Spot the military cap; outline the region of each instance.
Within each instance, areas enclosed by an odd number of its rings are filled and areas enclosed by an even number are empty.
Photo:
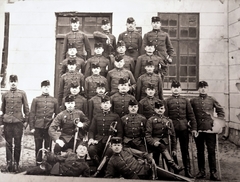
[[[153,61],[149,60],[151,61],[146,61],[146,66],[153,66],[154,65]]]
[[[102,103],[110,101],[110,97],[106,95],[103,97],[101,97],[101,101]]]
[[[156,22],[160,21],[160,17],[157,16],[153,16],[152,18],[152,22]]]
[[[104,87],[105,89],[106,84],[103,82],[97,82],[96,86],[97,84],[97,87]]]
[[[135,21],[133,17],[129,17],[128,19],[127,17],[127,23],[133,23]]]
[[[163,101],[159,100],[156,102],[155,103],[155,108],[159,108],[163,106],[164,106]]]
[[[118,82],[118,84],[123,84],[128,83],[128,79],[124,78],[120,78]]]
[[[71,23],[75,23],[79,21],[80,20],[76,17],[72,17],[71,19]]]
[[[70,88],[78,88],[76,87],[80,86],[78,82],[73,82],[70,84]]]
[[[154,46],[153,41],[147,41],[146,47],[147,46]]]
[[[117,46],[117,48],[122,46],[126,46],[125,42],[123,40],[119,40],[117,43],[116,48]]]
[[[68,49],[76,48],[76,44],[74,43],[69,43],[68,45]]]
[[[155,89],[155,84],[151,83],[148,83],[147,85],[147,89],[148,88],[152,90]]]
[[[181,87],[181,86],[180,82],[176,80],[172,80],[171,87],[178,88],[176,87]]]
[[[99,68],[100,67],[99,63],[92,63],[91,66],[91,68]]]
[[[133,106],[134,105],[138,105],[137,101],[136,100],[132,100],[132,98],[129,102],[129,105]]]
[[[205,81],[201,81],[198,83],[198,87],[203,87],[208,86],[208,83]]]
[[[67,95],[65,98],[65,102],[74,102],[74,96],[72,95]]]
[[[123,59],[123,56],[119,54],[115,56],[115,61],[119,62],[120,61]]]
[[[93,45],[95,46],[93,47],[98,48],[102,47],[103,49],[103,44],[100,42],[98,42]]]
[[[17,75],[10,75],[9,80],[11,82],[17,82],[18,80],[18,79]]]
[[[102,21],[102,25],[106,25],[107,24],[111,22],[107,19],[103,19]]]
[[[49,80],[45,80],[41,82],[41,87],[45,86],[49,86],[50,85],[50,81]]]
[[[68,59],[68,60],[67,64],[72,65],[76,64],[76,60],[74,59]]]
[[[112,137],[111,140],[112,145],[113,143],[117,144],[118,143],[122,143],[122,138],[120,137]]]

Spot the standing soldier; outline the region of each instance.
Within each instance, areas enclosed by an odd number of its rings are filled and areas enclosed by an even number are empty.
[[[144,53],[144,50],[143,50],[147,44],[148,41],[152,41],[154,46],[155,46],[155,50],[154,54],[155,54],[161,57],[165,64],[164,66],[166,67],[167,65],[172,63],[172,57],[174,52],[174,48],[173,47],[169,36],[168,33],[165,32],[161,30],[161,24],[160,19],[158,16],[154,16],[153,18],[152,16],[152,26],[153,30],[145,34],[143,39],[142,48],[142,53]],[[165,71],[163,75],[162,73],[162,79],[164,82],[164,76],[166,73]]]
[[[95,55],[89,59],[88,58],[87,63],[85,69],[85,77],[87,77],[91,75],[92,75],[92,70],[90,69],[92,69],[91,65],[96,64],[98,64],[100,67],[100,75],[106,77],[110,66],[110,60],[105,57],[102,55],[104,50],[103,48],[103,44],[101,43],[95,43],[95,47],[94,49]]]
[[[105,97],[107,93],[106,94],[106,89],[107,85],[103,82],[98,82],[96,86],[96,92],[97,94],[95,96],[88,100],[88,112],[89,120],[92,121],[92,118],[98,113],[102,111],[101,106],[100,108],[102,98],[104,98]]]
[[[103,45],[104,53],[103,51],[103,56],[104,56],[110,60],[115,55],[116,43],[116,37],[112,34],[110,33],[111,25],[109,20],[107,19],[103,19],[102,22],[102,27],[101,25],[102,32],[96,31],[93,33],[94,37],[96,43],[101,42]]]
[[[126,50],[126,46],[124,41],[120,40],[121,41],[118,41],[116,50],[117,52],[117,54],[121,55],[123,58],[125,62],[124,67],[125,68],[130,71],[134,74],[135,64],[134,59],[131,57],[125,54]],[[112,64],[112,67],[114,67],[114,62],[110,63]]]
[[[137,113],[138,111],[138,104],[136,100],[130,100],[129,102],[128,111],[129,109],[129,114],[126,115],[121,118],[123,127],[123,143],[124,147],[131,148],[133,148],[141,151],[148,152],[147,149],[146,141],[144,137],[145,137],[146,118],[142,115]]]
[[[58,106],[57,99],[49,95],[50,84],[49,80],[45,80],[41,82],[41,85],[42,95],[37,97],[33,99],[31,106],[29,121],[30,129],[31,133],[34,133],[35,145],[36,164],[39,165],[42,163],[42,151],[38,151],[42,148],[48,149],[49,147],[51,151],[51,145],[52,143],[50,137],[48,133],[48,129],[53,119],[58,113]],[[43,140],[44,142],[44,148],[43,145]]]
[[[164,63],[162,59],[162,58],[157,55],[154,55],[155,48],[153,43],[152,41],[148,41],[145,47],[146,53],[138,57],[135,68],[134,76],[137,81],[138,77],[145,73],[146,73],[145,67],[147,63],[147,62],[152,61],[154,65],[154,73],[156,74],[160,74],[160,78],[161,77],[161,73],[163,68],[164,68]]]
[[[119,91],[113,95],[111,97],[112,108],[113,112],[117,113],[120,117],[124,116],[124,115],[128,114],[128,105],[130,100],[135,100],[135,97],[132,95],[128,94],[129,89],[129,85],[128,80],[124,78],[120,78],[118,84],[118,89]]]
[[[126,55],[130,56],[136,61],[138,56],[142,55],[141,54],[142,38],[142,37],[140,33],[136,30],[136,23],[134,19],[135,18],[130,17],[126,19],[128,20],[127,21],[126,25],[127,27],[127,31],[125,31],[119,35],[118,40],[119,41],[121,40],[125,42],[126,44]]]
[[[75,109],[81,110],[87,117],[88,114],[88,110],[87,99],[78,93],[80,93],[80,87],[79,83],[75,82],[72,82],[69,87],[69,93],[66,95],[72,95],[74,97],[75,105]],[[65,110],[65,103],[63,100],[62,105],[61,109],[64,110]],[[62,99],[64,100],[66,99]]]
[[[4,126],[4,132],[6,143],[6,154],[7,166],[6,171],[11,172],[18,172],[19,163],[20,159],[21,147],[21,143],[23,132],[24,123],[28,123],[29,112],[29,108],[26,93],[22,90],[17,89],[18,83],[18,79],[17,75],[10,75],[9,79],[10,89],[10,90],[5,93],[3,93],[2,98],[2,107],[1,105],[2,114],[0,122],[0,127],[3,128]],[[13,148],[13,138],[14,140],[14,153],[12,156]],[[24,112],[25,118],[23,115]],[[22,112],[23,109],[23,114]]]
[[[117,55],[116,57],[115,55],[115,60],[114,62],[115,68],[109,71],[107,75],[107,80],[109,85],[110,95],[111,95],[115,94],[118,90],[118,83],[120,79],[121,78],[125,78],[129,80],[130,88],[131,86],[130,91],[133,92],[135,90],[136,82],[132,73],[132,72],[124,68],[125,61],[121,55]]]
[[[215,151],[216,147],[216,133],[207,133],[203,131],[210,130],[211,130],[213,126],[213,120],[210,116],[214,114],[214,109],[220,119],[225,117],[225,115],[224,111],[222,107],[214,97],[210,96],[208,96],[208,83],[205,81],[200,81],[198,85],[199,89],[199,96],[194,98],[190,100],[192,107],[196,117],[197,123],[197,128],[199,132],[199,135],[195,139],[197,150],[198,164],[199,172],[196,177],[196,178],[201,179],[206,177],[205,168],[205,144],[203,143],[206,143],[208,154],[208,159],[210,171],[210,179],[213,180],[219,180],[216,174],[217,170],[216,169],[216,155]],[[208,114],[210,113],[211,115]]]
[[[173,121],[174,129],[175,127],[176,138],[179,138],[183,164],[185,168],[185,176],[188,177],[193,178],[191,171],[189,152],[189,130],[188,123],[190,123],[193,136],[197,136],[197,131],[196,133],[197,128],[196,121],[190,102],[188,99],[181,96],[181,85],[179,81],[173,80],[171,86],[172,96],[171,96],[165,100],[166,102],[166,111],[165,115],[170,117],[169,118]]]
[[[145,91],[149,83],[151,83],[155,85],[155,89],[156,93],[155,92],[155,97],[161,99],[159,100],[163,100],[163,96],[162,81],[160,77],[156,74],[154,72],[154,63],[151,61],[147,61],[145,67],[146,73],[145,73],[142,75],[137,79],[136,92],[136,98],[138,101],[142,99],[147,96],[146,92]]]
[[[178,166],[174,161],[171,156],[168,150],[170,142],[169,139],[168,135],[170,134],[171,142],[172,154],[176,155],[176,140],[174,128],[171,120],[167,118],[164,116],[165,108],[162,100],[157,102],[155,102],[154,111],[156,112],[156,116],[152,116],[152,117],[148,119],[146,126],[146,138],[147,142],[151,148],[154,152],[161,153],[166,160],[167,164],[177,173],[183,170],[183,167]],[[158,165],[158,160],[156,162]]]
[[[84,140],[83,139],[86,134],[90,123],[88,119],[83,113],[82,111],[78,110],[75,109],[75,103],[74,98],[71,94],[65,98],[65,102],[66,110],[63,111],[58,114],[54,119],[50,126],[48,131],[50,136],[56,143],[54,149],[54,153],[60,155],[61,151],[65,151],[70,148],[72,149],[76,148],[74,146],[77,140],[80,141],[76,143],[80,143]],[[57,131],[60,127],[61,131],[60,137]],[[78,136],[74,137],[77,132]]]
[[[68,49],[68,51],[69,57],[68,57],[62,61],[61,66],[60,76],[61,75],[62,75],[69,71],[67,67],[68,60],[74,60],[75,58],[76,62],[76,71],[78,71],[82,73],[84,73],[85,61],[83,59],[76,56],[77,52],[77,49],[75,43],[71,43],[73,44],[69,44]]]
[[[92,63],[91,67],[92,71],[92,75],[87,77],[85,80],[85,88],[84,86],[86,97],[87,95],[87,99],[91,99],[93,97],[97,94],[96,90],[97,86],[97,83],[103,83],[107,86],[106,90],[108,93],[108,85],[107,80],[104,76],[100,75],[101,68],[100,67],[99,63]]]
[[[100,108],[101,106],[102,111],[97,113],[93,118],[90,126],[88,135],[89,139],[88,144],[89,145],[88,150],[90,156],[96,166],[100,165],[101,156],[106,156],[110,158],[112,154],[112,150],[107,146],[105,145],[108,145],[107,141],[110,135],[115,135],[119,137],[122,137],[122,124],[119,116],[111,111],[111,104],[110,99],[107,95],[105,97],[101,99]],[[113,132],[111,128],[111,127],[113,127]],[[104,148],[106,148],[105,152]],[[114,127],[115,124],[115,129]]]
[[[79,30],[80,23],[78,18],[77,17],[73,17],[72,19],[71,17],[71,31],[65,35],[63,46],[62,60],[63,60],[67,57],[66,54],[68,50],[68,45],[74,43],[76,44],[77,52],[77,56],[83,58],[84,60],[89,58],[91,55],[91,49],[88,37],[87,36],[85,33]],[[85,56],[85,52],[86,50],[87,56]],[[84,49],[85,47],[85,50]]]
[[[154,110],[155,106],[155,102],[159,101],[159,99],[155,97],[156,90],[156,86],[152,83],[148,83],[146,88],[145,91],[147,95],[146,97],[140,100],[139,105],[139,113],[143,115],[148,119],[153,116],[155,115],[155,111]]]
[[[68,60],[68,65],[67,65],[69,72],[68,72],[61,76],[60,81],[58,97],[58,103],[60,104],[62,103],[62,99],[67,96],[67,95],[69,91],[69,87],[72,82],[77,82],[79,85],[84,86],[84,78],[83,74],[76,71],[76,60]],[[82,90],[81,87],[80,90]]]

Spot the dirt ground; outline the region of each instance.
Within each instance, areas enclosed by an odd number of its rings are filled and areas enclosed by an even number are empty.
[[[240,175],[239,171],[240,163],[240,148],[235,145],[227,140],[222,140],[222,138],[220,134],[219,136],[219,161],[220,161],[222,181],[240,181]],[[23,149],[20,161],[20,166],[22,171],[23,171],[29,167],[34,166],[35,164],[34,140],[33,135],[31,135],[27,132],[26,131],[23,137]],[[5,148],[4,141],[0,141],[0,168],[4,168],[6,164],[5,155]],[[206,157],[206,168],[207,176],[206,180],[194,180],[198,182],[209,181],[209,171],[207,159],[207,154]],[[193,143],[194,159],[195,166],[196,170],[196,174],[198,172],[197,169],[197,161],[195,143]],[[178,149],[178,158],[181,164],[181,162],[180,151]],[[179,173],[183,175],[185,173]]]

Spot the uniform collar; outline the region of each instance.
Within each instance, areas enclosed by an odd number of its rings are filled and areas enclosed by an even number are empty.
[[[180,96],[180,94],[177,95],[173,94],[171,95],[175,98],[179,98]]]
[[[11,91],[13,92],[17,90],[17,88],[10,88],[10,92]]]
[[[103,114],[109,114],[110,112],[110,110],[105,111],[107,110],[102,110]]]
[[[49,94],[47,93],[42,93],[42,96],[49,96]]]
[[[160,32],[160,29],[153,29],[154,32]]]
[[[198,95],[202,98],[205,98],[209,95],[205,94],[200,94]]]

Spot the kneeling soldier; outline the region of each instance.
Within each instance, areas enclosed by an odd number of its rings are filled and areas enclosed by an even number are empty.
[[[75,104],[74,97],[70,95],[65,98],[65,102],[66,110],[65,110],[58,114],[51,124],[49,128],[49,134],[51,137],[56,143],[55,147],[54,148],[54,153],[59,155],[61,151],[65,151],[69,148],[74,148],[74,140],[78,139],[74,137],[76,130],[80,129],[79,130],[78,137],[80,141],[81,142],[87,132],[89,124],[90,123],[88,119],[84,114],[82,111],[78,110],[75,109]],[[57,131],[60,127],[61,131],[60,137]]]
[[[164,158],[165,158],[168,165],[177,173],[183,170],[183,167],[179,167],[174,161],[171,156],[168,150],[169,144],[168,136],[170,133],[171,139],[172,155],[176,155],[176,140],[174,128],[171,120],[167,118],[163,115],[165,111],[165,109],[164,105],[162,101],[157,101],[159,102],[155,102],[155,108],[156,116],[152,116],[152,117],[148,119],[146,126],[146,138],[147,142],[152,149],[152,150],[162,154]]]

